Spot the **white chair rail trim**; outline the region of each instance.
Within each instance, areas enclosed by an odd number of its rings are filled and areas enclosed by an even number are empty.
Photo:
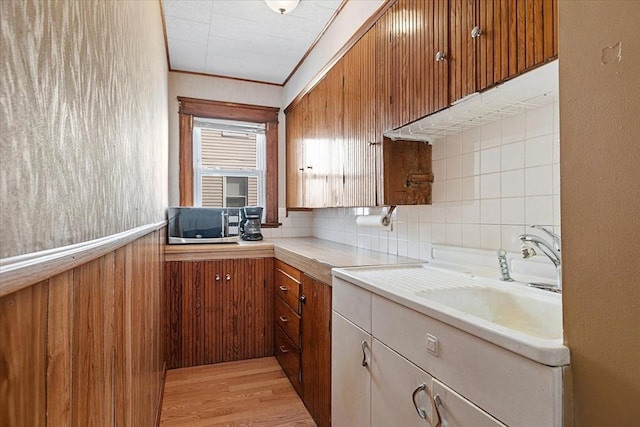
[[[167,221],[161,221],[156,223],[146,225],[90,241],[37,252],[0,259],[0,297],[4,296],[81,265],[100,257],[165,226]]]

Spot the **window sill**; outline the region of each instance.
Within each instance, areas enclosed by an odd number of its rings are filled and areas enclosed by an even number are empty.
[[[261,226],[263,228],[278,228],[283,224],[279,223],[262,223]]]

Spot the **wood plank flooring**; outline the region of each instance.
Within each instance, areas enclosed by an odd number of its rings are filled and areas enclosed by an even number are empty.
[[[171,370],[167,371],[160,426],[264,426],[316,426],[314,422],[274,357],[261,358]]]

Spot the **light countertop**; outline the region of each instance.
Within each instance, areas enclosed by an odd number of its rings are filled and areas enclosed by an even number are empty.
[[[257,242],[248,242],[242,241],[237,243],[219,244],[165,245],[165,261],[187,261],[257,257],[274,257],[326,283],[331,284],[331,268],[336,267],[344,267],[377,265],[410,264],[422,262],[421,260],[368,250],[315,238],[308,237],[304,238],[290,238],[268,239]]]

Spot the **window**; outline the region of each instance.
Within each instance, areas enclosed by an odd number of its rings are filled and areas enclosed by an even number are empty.
[[[194,205],[206,207],[235,207],[265,205],[265,145],[264,124],[226,121],[195,118],[193,127],[194,181]]]
[[[264,168],[262,172],[264,184],[264,203],[258,199],[258,205],[264,206],[264,214],[263,227],[278,227],[278,118],[279,108],[178,97],[179,105],[179,130],[180,134],[179,163],[180,206],[197,206],[197,198],[195,189],[197,184],[214,185],[207,182],[215,179],[216,172],[205,168],[199,171],[194,166],[194,134],[198,125],[193,125],[204,119],[210,119],[245,122],[264,125],[264,139],[262,152]],[[251,198],[251,181],[253,174],[243,171],[239,174],[228,174],[223,177],[222,190],[223,203],[241,204],[244,197]],[[257,157],[261,157],[258,150]]]

